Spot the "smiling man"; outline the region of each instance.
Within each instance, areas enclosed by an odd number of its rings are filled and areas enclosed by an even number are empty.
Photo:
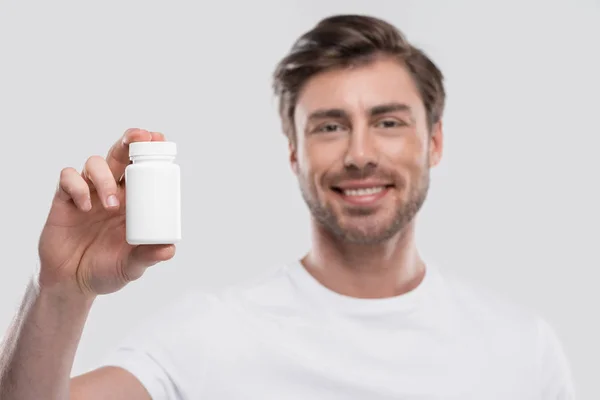
[[[72,245],[60,240],[49,221],[40,240],[42,272],[37,291],[32,290],[4,349],[1,399],[65,399],[66,390],[75,400],[117,399],[299,399],[411,399],[560,400],[575,399],[567,361],[553,329],[539,316],[446,275],[420,256],[415,241],[415,220],[428,194],[430,169],[440,163],[443,147],[442,119],[445,99],[442,73],[424,53],[410,44],[397,28],[382,20],[365,16],[343,15],[326,18],[300,38],[274,71],[274,89],[279,98],[282,127],[289,140],[290,163],[312,216],[312,246],[305,256],[250,284],[228,288],[218,294],[190,293],[132,333],[105,361],[102,367],[68,381],[68,374],[89,308],[98,294],[119,290],[125,283],[117,277],[140,276],[142,269],[172,256],[172,247],[136,247],[122,260],[124,236],[108,213],[104,218],[112,229],[101,229],[83,244],[71,238],[73,247],[90,246],[82,259],[59,252]],[[160,134],[133,128],[110,151],[106,162],[95,159],[86,170],[100,191],[93,196],[105,197],[118,188],[114,180],[126,163],[126,144],[138,140],[164,140]],[[56,226],[77,226],[62,219],[86,221],[81,199],[89,186],[79,175],[65,172],[50,219]],[[97,201],[96,213],[119,212]],[[26,349],[34,347],[43,350],[34,354]]]
[[[333,18],[323,22],[307,39],[301,39],[292,54],[281,63],[276,75],[276,88],[281,99],[281,114],[284,130],[289,137],[291,165],[298,177],[302,194],[313,216],[313,247],[303,261],[305,268],[325,285],[340,293],[360,298],[397,296],[414,288],[423,278],[425,267],[414,246],[414,218],[425,200],[429,184],[429,169],[440,161],[442,149],[441,115],[445,96],[440,71],[417,49],[408,59],[410,47],[402,48],[402,38],[369,37],[369,32],[360,32],[360,24],[377,23],[373,20],[360,18]],[[356,28],[354,35],[343,37],[342,23]],[[318,73],[314,73],[314,64],[332,63]],[[365,42],[353,49],[350,44],[352,40]],[[316,46],[319,42],[336,44],[325,48]],[[309,61],[302,65],[295,60],[305,56]],[[375,38],[380,40],[378,51]],[[370,51],[365,49],[372,40]]]

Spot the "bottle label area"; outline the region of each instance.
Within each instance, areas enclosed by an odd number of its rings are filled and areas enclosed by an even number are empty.
[[[176,165],[167,166],[161,165],[153,166],[147,165],[142,168],[128,168],[125,175],[126,195],[126,229],[127,241],[132,244],[173,243],[181,240],[180,189],[180,178],[179,169]]]

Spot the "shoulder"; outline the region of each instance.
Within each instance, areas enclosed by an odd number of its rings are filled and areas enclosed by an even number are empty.
[[[282,264],[270,268],[254,278],[235,284],[231,284],[213,292],[211,296],[213,307],[217,307],[224,322],[228,316],[238,322],[246,320],[252,316],[259,317],[267,315],[274,317],[286,315],[302,306],[302,302],[298,297],[294,281],[291,277],[289,272],[290,264]]]
[[[499,351],[506,351],[508,357],[515,357],[523,362],[530,361],[535,374],[535,379],[545,398],[573,399],[574,393],[574,386],[569,362],[564,351],[563,345],[555,328],[538,310],[520,303],[488,287],[451,274],[444,274],[443,278],[447,300],[463,319],[468,321],[468,326],[481,333]]]
[[[443,279],[444,295],[449,303],[458,311],[466,316],[483,323],[512,327],[529,325],[534,331],[538,329],[537,324],[541,322],[541,317],[537,310],[515,300],[505,293],[501,293],[490,287],[450,272],[443,272]]]
[[[198,288],[189,290],[174,298],[160,309],[156,311],[146,323],[156,326],[175,326],[189,328],[201,324],[206,327],[207,323],[217,324],[226,320],[229,315],[241,309],[258,308],[275,309],[279,307],[291,307],[295,302],[295,294],[293,288],[293,283],[289,278],[287,264],[283,264],[271,268],[251,279],[217,288],[211,289]]]
[[[513,299],[506,293],[502,293],[488,286],[450,272],[444,272],[440,279],[441,283],[439,293],[441,297],[439,302],[446,311],[460,327],[461,331],[482,338],[489,344],[498,349],[511,349],[511,353],[518,354],[522,357],[531,360],[539,358],[539,346],[546,341],[546,334],[550,326],[539,312],[532,307]]]

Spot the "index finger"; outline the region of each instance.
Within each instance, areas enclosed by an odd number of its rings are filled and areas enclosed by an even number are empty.
[[[129,144],[133,142],[160,140],[164,140],[164,136],[162,134],[154,132],[150,132],[146,130],[137,128],[132,128],[127,130],[126,130],[122,137],[110,148],[106,158],[107,163],[116,181],[117,181],[118,183],[125,171],[125,168],[130,164],[129,153]]]

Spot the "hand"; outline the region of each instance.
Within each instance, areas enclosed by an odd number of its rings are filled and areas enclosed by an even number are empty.
[[[163,134],[139,129],[129,129],[110,149],[105,159],[100,156],[93,156],[88,159],[81,173],[70,167],[63,168],[47,220],[40,236],[38,248],[40,260],[39,287],[65,287],[87,296],[111,293],[123,288],[129,282],[140,278],[148,267],[171,258],[175,255],[175,245],[131,245],[126,242],[125,220],[125,191],[123,175],[129,161],[129,143],[137,141],[165,141]]]

